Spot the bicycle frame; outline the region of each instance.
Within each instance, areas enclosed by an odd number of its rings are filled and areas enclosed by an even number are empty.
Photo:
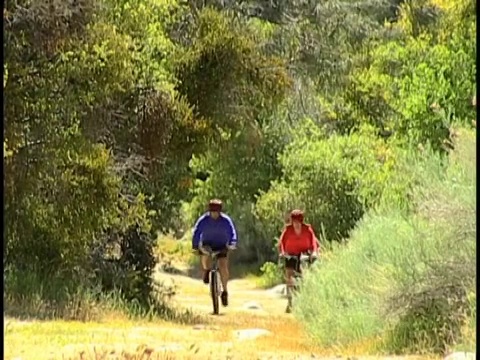
[[[210,294],[212,299],[213,311],[214,316],[219,314],[219,299],[221,292],[221,284],[219,280],[218,267],[218,256],[222,251],[213,251],[208,247],[200,246],[199,248],[202,253],[209,256],[212,261],[212,267],[210,273]]]
[[[287,308],[287,312],[289,312],[293,305],[293,294],[298,288],[298,284],[299,280],[301,280],[303,275],[301,271],[305,262],[307,262],[310,264],[317,258],[315,257],[312,259],[309,254],[301,253],[303,254],[297,255],[284,254],[282,257],[287,260],[294,259],[298,262],[298,266],[300,271],[294,270],[294,285],[292,286],[286,285],[287,299],[288,303]]]

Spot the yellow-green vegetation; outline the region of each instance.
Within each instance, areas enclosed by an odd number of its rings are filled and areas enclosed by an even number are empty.
[[[301,325],[291,315],[283,314],[285,299],[270,297],[267,292],[254,289],[254,284],[245,280],[234,280],[230,291],[235,294],[228,309],[223,310],[224,315],[219,317],[203,316],[197,325],[183,325],[162,320],[128,319],[119,312],[104,313],[98,320],[85,322],[57,320],[53,321],[23,321],[7,318],[4,326],[5,332],[5,359],[12,360],[16,358],[41,360],[54,359],[118,359],[127,360],[148,358],[153,359],[208,359],[229,358],[237,360],[246,359],[310,359],[313,353],[317,356],[334,356],[344,352],[353,355],[367,354],[372,351],[373,340],[366,340],[353,344],[348,349],[322,348],[310,342],[305,335]],[[206,313],[205,308],[209,308],[207,288],[199,282],[180,275],[174,275],[180,290],[177,301],[183,306],[191,308],[198,313]],[[270,331],[271,335],[251,339],[237,340],[235,334],[236,330],[258,328]],[[245,301],[251,301],[254,292],[256,301],[262,306],[263,311],[244,310],[242,306]],[[421,357],[422,360],[430,357]]]
[[[200,274],[200,258],[192,251],[191,242],[191,231],[187,231],[185,235],[180,239],[175,238],[171,233],[170,235],[158,234],[157,241],[155,247],[155,253],[158,259],[160,268],[164,271],[174,273],[182,272],[191,274],[195,276]],[[229,255],[231,260],[231,266],[230,273],[233,278],[248,278],[254,281],[258,281],[260,286],[268,287],[270,282],[264,283],[263,276],[260,276],[263,272],[257,263],[245,264],[238,261],[237,254],[234,252]]]
[[[259,287],[264,288],[270,288],[276,285],[283,283],[283,274],[276,263],[270,262],[265,262],[260,269],[262,275],[258,277],[256,281]]]
[[[413,184],[411,191],[412,208],[406,211],[393,202],[386,202],[384,206],[367,214],[351,235],[349,245],[337,247],[308,275],[298,301],[297,314],[318,342],[328,345],[340,343],[347,345],[365,338],[379,337],[379,350],[391,352],[426,353],[434,352],[443,353],[459,348],[475,352],[476,336],[475,324],[476,314],[476,207],[475,203],[476,183],[476,135],[472,130],[458,129],[456,133],[455,149],[447,160],[426,150],[421,156],[406,155],[403,171],[409,175]]]
[[[157,242],[155,248],[155,253],[162,267],[175,267],[175,265],[183,265],[193,264],[195,261],[195,256],[192,250],[191,244],[191,240],[176,239],[171,235],[167,235],[159,234],[157,238]]]
[[[295,323],[290,320],[282,319],[282,323],[276,320],[264,320],[242,315],[242,320],[229,324],[225,321],[215,324],[207,325],[203,331],[193,327],[179,326],[164,322],[151,322],[110,319],[100,322],[91,322],[87,323],[58,321],[52,322],[23,322],[8,320],[5,331],[5,359],[11,360],[15,358],[44,360],[51,359],[79,359],[83,353],[83,359],[102,359],[109,355],[116,359],[140,359],[143,352],[151,353],[151,359],[193,359],[197,358],[214,359],[220,356],[230,356],[234,359],[248,358],[259,352],[271,353],[268,358],[273,359],[272,353],[277,353],[281,356],[294,353],[307,355],[316,349],[302,342],[302,337],[292,336],[295,332],[301,335],[301,331]],[[233,333],[236,329],[249,328],[251,322],[276,333],[277,337],[270,337],[263,339],[235,342]],[[290,327],[287,332],[281,332],[287,323]]]
[[[348,352],[367,351],[439,353],[451,348],[473,349],[476,333],[473,326],[476,315],[474,281],[475,225],[475,155],[474,150],[476,74],[476,2],[472,0],[337,0],[319,1],[279,0],[223,1],[138,0],[22,1],[5,3],[4,74],[4,282],[5,316],[54,324],[56,320],[103,321],[104,316],[125,319],[131,325],[141,320],[174,328],[204,320],[184,307],[186,289],[168,285],[158,274],[199,276],[198,258],[190,252],[191,230],[210,197],[220,198],[237,227],[239,247],[231,256],[231,278],[250,287],[246,297],[264,296],[265,289],[283,281],[274,247],[289,210],[302,208],[323,244],[323,258],[306,280],[295,319],[287,318],[292,329],[306,328],[295,346],[279,330],[285,318],[276,321],[276,342],[264,343],[265,352],[281,345],[322,350],[338,347]],[[258,319],[237,313],[227,328]],[[209,304],[205,286],[201,293]]]

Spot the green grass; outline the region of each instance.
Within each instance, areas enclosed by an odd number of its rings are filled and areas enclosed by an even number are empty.
[[[5,281],[4,294],[4,312],[6,316],[22,319],[29,319],[46,320],[50,319],[92,321],[102,319],[106,316],[121,316],[132,319],[161,319],[173,321],[179,323],[197,323],[203,319],[187,310],[178,310],[169,306],[168,297],[162,291],[162,286],[157,286],[150,306],[145,307],[134,301],[129,302],[123,299],[119,292],[115,291],[104,293],[98,289],[85,287],[72,279],[63,279],[59,277],[53,277],[49,279],[43,279],[37,274],[30,271],[15,271],[5,271],[4,276]]]
[[[267,262],[260,267],[261,275],[256,278],[256,283],[259,288],[263,288],[267,289],[283,283],[284,282],[282,270],[277,264],[271,262]]]
[[[162,267],[166,267],[168,272],[168,266],[173,267],[178,266],[187,265],[191,266],[195,261],[195,255],[192,253],[190,240],[182,239],[175,239],[172,235],[164,234],[159,234],[157,240],[155,252]]]
[[[324,257],[305,278],[304,285],[297,302],[296,316],[305,323],[309,333],[319,344],[345,346],[368,339],[377,339],[377,351],[400,353],[443,353],[455,348],[460,343],[463,349],[475,350],[476,334],[472,325],[476,312],[468,298],[475,297],[476,261],[476,182],[475,133],[461,130],[459,134],[456,149],[447,161],[428,153],[422,154],[423,158],[411,157],[407,169],[416,182],[411,192],[414,212],[407,212],[394,203],[367,214],[354,231],[348,245],[337,246]]]

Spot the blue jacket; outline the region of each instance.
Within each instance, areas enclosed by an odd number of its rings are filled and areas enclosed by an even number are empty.
[[[235,227],[230,217],[223,213],[222,212],[217,220],[211,218],[209,212],[207,212],[200,216],[194,226],[192,245],[193,248],[198,248],[199,242],[202,241],[205,245],[207,244],[214,248],[221,247],[228,245],[237,245],[237,235]]]

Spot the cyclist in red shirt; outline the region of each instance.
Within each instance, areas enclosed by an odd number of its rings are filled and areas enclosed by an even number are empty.
[[[287,255],[299,256],[303,253],[310,252],[310,261],[316,256],[319,249],[319,242],[310,224],[304,224],[304,213],[300,210],[293,210],[290,214],[290,224],[286,225],[281,235],[279,242],[279,253],[282,255],[289,254]],[[285,279],[288,287],[294,287],[294,280],[293,276],[295,271],[300,272],[301,270],[299,261],[293,257],[289,259],[285,259]]]

